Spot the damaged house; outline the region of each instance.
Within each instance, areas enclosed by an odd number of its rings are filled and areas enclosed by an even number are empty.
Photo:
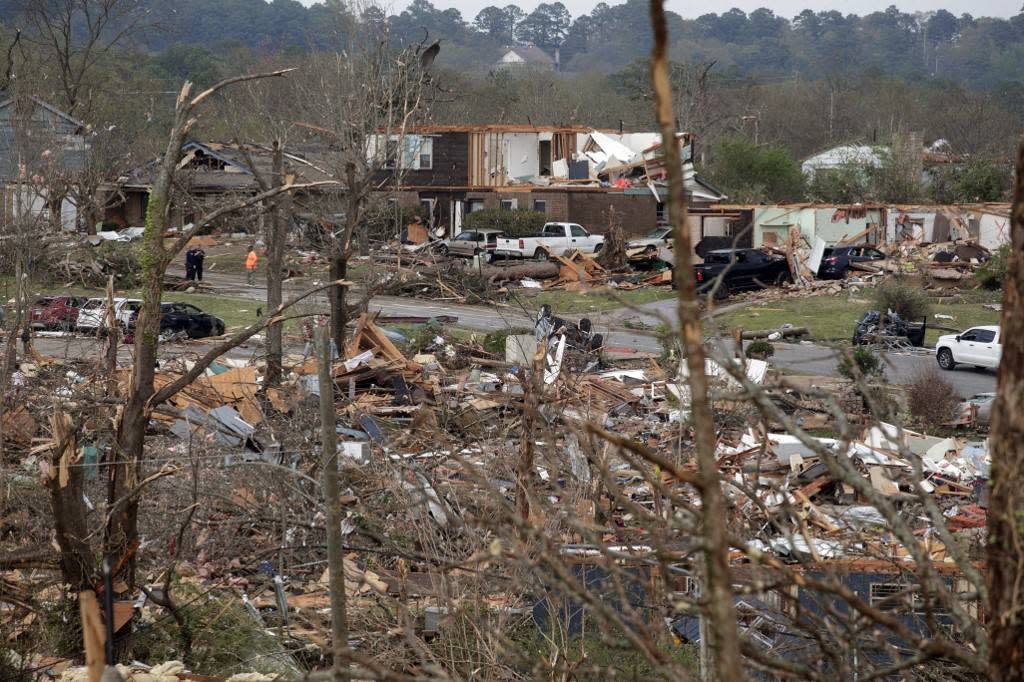
[[[240,145],[223,143],[191,141],[184,145],[183,168],[188,171],[181,176],[188,185],[188,194],[193,200],[187,205],[174,207],[172,220],[177,227],[188,225],[211,204],[227,198],[257,194],[261,191],[255,172],[268,179],[272,174],[272,149],[268,146],[253,144]],[[108,191],[117,195],[117,200],[109,202],[105,220],[123,227],[144,226],[151,187],[159,168],[159,159],[155,159],[147,164],[131,171],[109,187]],[[313,146],[305,147],[290,146],[284,155],[285,172],[295,176],[295,183],[311,182],[331,180],[326,148]],[[237,225],[237,232],[254,225]]]
[[[810,245],[819,237],[827,244],[880,244],[907,241],[930,243],[953,241],[971,241],[993,251],[1009,241],[1010,204],[921,205],[865,204],[844,205],[793,204],[768,206],[736,206],[720,207],[724,211],[731,211],[742,216],[741,222],[749,225],[753,246],[776,246],[785,242],[791,227],[796,227],[805,241]]]
[[[0,202],[2,219],[7,225],[20,215],[47,224],[54,229],[75,230],[78,224],[78,210],[66,190],[85,167],[89,147],[84,124],[36,97],[11,97],[0,102]]]
[[[389,155],[379,182],[391,201],[406,205],[419,205],[429,211],[432,225],[450,237],[461,232],[465,215],[483,209],[530,209],[544,213],[550,221],[576,222],[599,234],[607,228],[612,210],[627,235],[639,235],[667,222],[667,186],[660,151],[660,133],[628,133],[573,126],[487,125],[433,125],[413,127],[404,138],[380,136],[369,152]],[[700,178],[692,166],[694,137],[684,134],[679,137],[694,227],[698,241],[706,232],[729,236],[729,221],[713,211],[715,219],[702,227],[701,213],[724,199],[724,194]]]

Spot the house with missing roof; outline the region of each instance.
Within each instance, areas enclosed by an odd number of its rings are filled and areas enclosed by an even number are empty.
[[[639,235],[667,222],[667,181],[659,133],[600,130],[585,126],[489,125],[434,125],[412,127],[404,137],[380,135],[369,153],[387,155],[378,184],[391,187],[388,199],[402,205],[417,204],[427,211],[435,230],[451,236],[460,233],[467,214],[484,209],[530,209],[544,213],[551,221],[578,222],[597,234],[604,232],[613,216],[627,235]],[[724,194],[699,177],[692,164],[694,137],[683,133],[677,140],[682,155],[695,241],[707,236],[730,236],[728,219],[717,214],[706,221],[700,217],[703,210],[725,199]]]
[[[193,222],[210,207],[223,202],[226,198],[251,196],[261,192],[257,175],[270,179],[273,151],[267,145],[191,141],[183,145],[183,154],[177,181],[187,192],[188,200],[172,208],[171,225],[181,228]],[[144,226],[151,188],[159,168],[159,159],[155,159],[119,178],[107,190],[117,198],[110,201],[104,220],[122,227]],[[290,146],[284,156],[285,173],[294,176],[295,184],[332,180],[328,148],[320,146]],[[258,217],[244,214],[225,217],[221,223],[235,231],[254,231]]]
[[[545,214],[549,220],[577,222],[597,233],[605,232],[613,218],[629,236],[642,234],[667,223],[667,183],[659,133],[599,130],[583,126],[478,125],[430,125],[410,128],[403,136],[380,134],[369,143],[370,166],[381,168],[376,179],[378,202],[422,207],[435,234],[453,236],[461,232],[467,214],[484,209],[531,209]],[[189,200],[174,208],[173,221],[180,228],[194,221],[206,208],[230,195],[251,195],[260,191],[255,173],[269,173],[271,154],[269,147],[193,141],[185,144],[180,181],[188,190]],[[725,196],[699,176],[692,165],[694,138],[684,134],[677,139],[683,159],[685,181],[690,203],[690,221],[695,243],[706,236],[732,236],[730,217],[708,210]],[[110,189],[121,197],[107,213],[107,219],[123,227],[143,226],[149,193],[158,165],[156,159],[119,179]],[[328,146],[289,147],[285,160],[287,172],[296,176],[296,182],[331,180],[332,152]],[[258,216],[235,215],[223,221],[233,231],[256,231]],[[344,192],[334,188],[322,192]]]
[[[72,230],[78,227],[78,210],[73,201],[65,192],[55,193],[54,189],[72,184],[85,167],[89,148],[86,125],[38,98],[19,96],[0,100],[0,224],[10,225],[18,215],[50,228]]]

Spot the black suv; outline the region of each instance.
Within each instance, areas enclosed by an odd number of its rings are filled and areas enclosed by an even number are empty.
[[[190,338],[202,338],[212,336],[219,336],[225,333],[225,324],[222,319],[204,312],[192,304],[177,302],[166,302],[161,304],[161,313],[160,330],[161,334],[171,334],[183,332]],[[137,321],[138,311],[132,314],[129,323],[129,329],[134,330]]]
[[[876,248],[869,246],[863,245],[859,246],[850,246],[826,248],[817,274],[820,279],[843,279],[851,270],[851,263],[879,261],[884,261],[888,257]]]

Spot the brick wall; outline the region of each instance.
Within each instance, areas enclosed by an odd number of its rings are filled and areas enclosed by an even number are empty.
[[[641,235],[656,227],[656,203],[653,196],[641,194],[599,193],[585,192],[567,193],[568,203],[568,221],[579,223],[593,233],[602,234],[606,231],[609,223],[609,209],[614,208],[616,218],[627,237]]]

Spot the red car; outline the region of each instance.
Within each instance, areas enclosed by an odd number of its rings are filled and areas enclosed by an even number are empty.
[[[69,330],[74,329],[78,319],[79,307],[88,299],[84,297],[68,296],[53,296],[39,299],[29,311],[29,320],[32,327],[38,329],[56,329]]]

